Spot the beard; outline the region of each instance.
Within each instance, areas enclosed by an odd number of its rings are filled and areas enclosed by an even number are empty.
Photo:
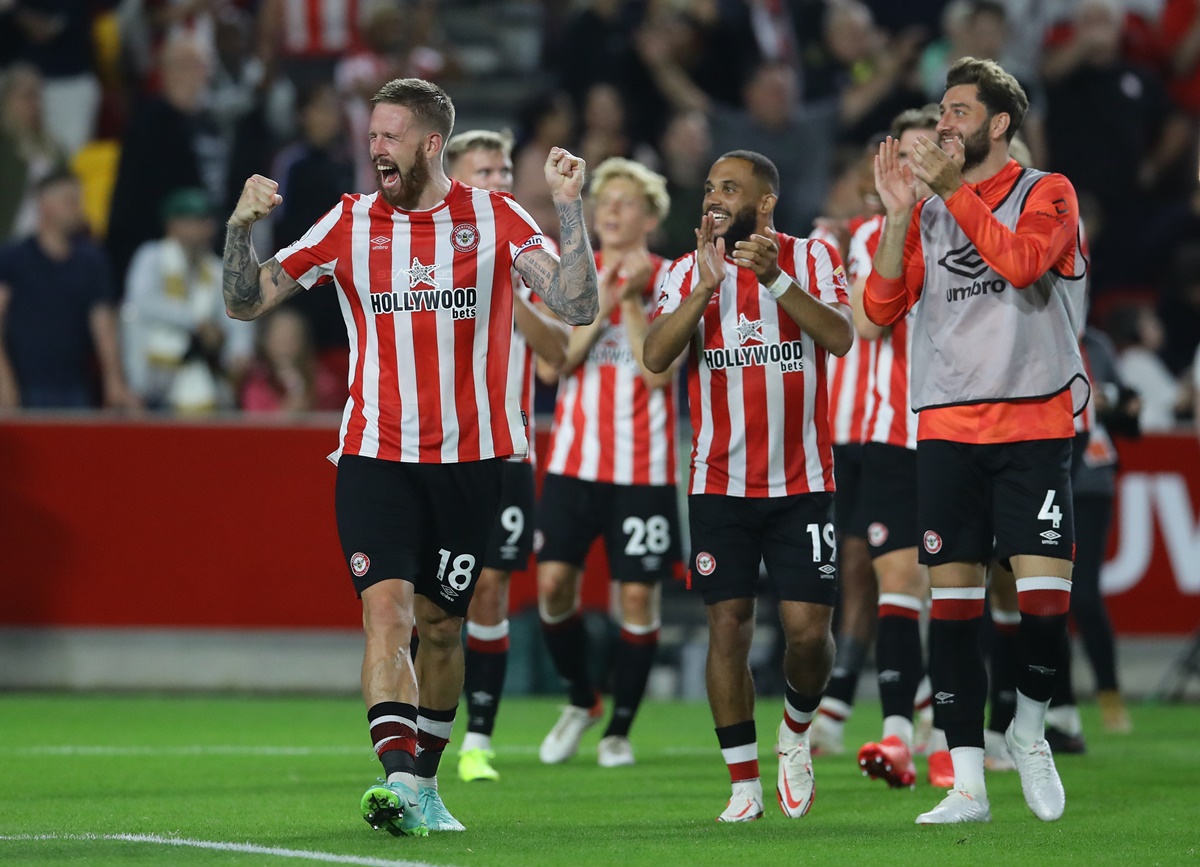
[[[724,234],[720,236],[724,238],[727,255],[732,255],[733,247],[737,242],[746,240],[757,230],[757,223],[755,207],[748,205],[742,209],[732,214]]]
[[[377,177],[380,181],[379,187],[382,197],[392,207],[404,210],[414,210],[431,177],[428,161],[421,154],[416,153],[412,167],[406,173],[397,169],[400,180],[398,186],[385,190],[377,170]]]
[[[990,153],[991,144],[987,129],[989,123],[985,121],[976,131],[963,138],[964,162],[962,170],[967,171],[980,165],[986,160]]]

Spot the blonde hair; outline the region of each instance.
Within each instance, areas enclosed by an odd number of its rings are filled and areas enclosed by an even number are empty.
[[[452,167],[456,161],[469,152],[479,150],[501,153],[505,158],[511,158],[514,141],[512,133],[507,130],[497,131],[482,129],[476,129],[453,134],[444,147],[444,155],[448,165]]]
[[[625,178],[634,182],[639,188],[646,201],[648,212],[658,219],[664,218],[670,210],[670,198],[667,190],[665,177],[632,160],[619,157],[612,157],[602,162],[593,172],[589,188],[589,196],[594,201],[606,183],[617,178]]]

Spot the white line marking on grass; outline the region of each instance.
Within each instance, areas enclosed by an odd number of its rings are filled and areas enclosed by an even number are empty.
[[[48,745],[22,748],[11,751],[17,755],[78,756],[111,756],[115,757],[138,756],[194,756],[207,755],[230,756],[282,756],[286,757],[363,754],[372,755],[369,745],[358,747],[343,746],[309,747],[246,745],[188,745],[166,746],[72,745]]]
[[[353,755],[374,756],[369,746],[327,746],[315,747],[259,745],[215,745],[144,746],[132,745],[49,745],[14,748],[0,748],[0,755],[86,757],[139,757],[216,756],[295,757]],[[648,750],[647,755],[658,754],[673,757],[688,757],[714,755],[718,752],[716,747],[670,746],[657,750]],[[537,754],[538,748],[532,745],[496,745],[494,750],[501,756],[523,756]]]
[[[81,834],[46,834],[42,835],[1,835],[0,841],[95,841],[99,840],[179,846],[211,850],[267,855],[330,863],[361,865],[365,867],[440,867],[427,862],[385,859],[276,847],[259,846],[254,844],[196,840],[145,834]]]

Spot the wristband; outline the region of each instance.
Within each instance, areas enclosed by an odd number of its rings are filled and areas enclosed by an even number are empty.
[[[777,299],[783,295],[793,283],[791,276],[781,270],[780,274],[767,288],[772,297]]]

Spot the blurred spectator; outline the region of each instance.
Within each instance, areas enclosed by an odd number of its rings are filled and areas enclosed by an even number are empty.
[[[94,351],[98,359],[104,406],[130,409],[138,403],[126,386],[121,368],[109,267],[102,250],[80,233],[85,225],[79,180],[63,169],[43,178],[38,185],[38,223],[35,235],[0,250],[0,407],[83,408],[94,406],[90,376]]]
[[[142,243],[163,236],[162,205],[169,192],[186,187],[204,187],[216,201],[223,201],[227,153],[220,132],[203,103],[212,66],[201,49],[186,37],[168,42],[161,55],[163,95],[149,97],[136,109],[124,137],[111,206],[107,241],[116,277],[122,281],[132,255]]]
[[[229,380],[243,373],[253,352],[253,325],[226,317],[221,285],[222,262],[211,250],[217,226],[211,197],[201,188],[185,188],[174,192],[164,202],[165,237],[140,245],[131,263],[121,315],[126,368],[130,385],[149,408],[200,412],[233,405]]]
[[[1164,329],[1165,346],[1161,354],[1168,368],[1176,375],[1183,374],[1190,367],[1195,348],[1200,345],[1200,240],[1193,240],[1176,250],[1171,262],[1169,274],[1158,310]],[[1198,233],[1194,238],[1200,238]]]
[[[1190,402],[1190,390],[1174,377],[1158,353],[1162,350],[1165,340],[1162,323],[1152,307],[1142,304],[1128,304],[1115,309],[1111,315],[1108,331],[1118,350],[1118,372],[1122,381],[1137,392],[1143,402],[1139,418],[1140,428],[1143,432],[1167,431],[1175,428],[1177,416],[1185,412]]]
[[[587,91],[582,114],[582,124],[578,138],[577,155],[583,157],[588,165],[597,166],[609,157],[631,157],[632,144],[626,130],[625,108],[620,93],[615,86],[602,82],[594,85]]]
[[[1050,169],[1068,176],[1082,199],[1091,196],[1099,203],[1103,226],[1096,235],[1095,280],[1098,290],[1113,274],[1135,271],[1142,253],[1129,249],[1117,239],[1127,238],[1148,218],[1147,196],[1184,153],[1191,135],[1186,118],[1173,111],[1161,81],[1145,69],[1131,65],[1122,57],[1120,9],[1114,0],[1081,0],[1077,7],[1069,40],[1045,61],[1047,104],[1046,130]]]
[[[818,105],[800,106],[796,71],[786,63],[768,62],[761,65],[749,79],[743,94],[745,109],[730,109],[712,101],[699,89],[667,53],[649,53],[645,55],[652,60],[656,83],[679,111],[700,110],[708,113],[712,138],[712,157],[736,149],[755,150],[774,161],[788,186],[780,195],[775,214],[777,227],[782,231],[803,237],[820,211],[829,183],[833,160],[838,104],[831,100]]]
[[[319,362],[311,342],[306,322],[295,310],[285,306],[274,311],[262,320],[255,359],[242,383],[239,402],[242,409],[252,412],[336,411],[342,408],[347,397],[345,384]]]
[[[76,0],[10,0],[0,4],[0,13],[6,13],[11,19],[16,38],[12,59],[29,63],[39,70],[44,81],[42,92],[44,117],[50,136],[64,148],[68,157],[73,156],[93,135],[101,94],[101,87],[95,72],[95,56],[92,32],[93,14],[116,5],[116,0],[97,0],[87,3]]]
[[[361,3],[357,0],[261,0],[258,13],[258,53],[271,72],[278,71],[301,88],[332,79],[337,59],[361,49]]]
[[[819,102],[836,97],[840,106],[841,140],[857,147],[875,132],[889,127],[893,117],[901,111],[924,104],[918,68],[922,43],[929,37],[929,28],[909,27],[892,36],[876,26],[869,8],[858,0],[837,0],[828,4],[819,42],[805,52],[803,70],[803,97],[806,103]]]
[[[672,260],[696,249],[695,230],[699,224],[704,194],[704,185],[710,165],[711,141],[707,117],[701,111],[685,111],[673,114],[660,140],[661,172],[667,179],[667,190],[673,206],[660,224],[661,243],[651,245],[657,252]]]
[[[26,63],[17,63],[9,67],[0,78],[0,243],[31,234],[37,227],[37,186],[40,180],[66,165],[66,153],[50,134],[43,123],[42,80],[36,68]]]
[[[279,183],[278,192],[284,199],[270,217],[274,250],[296,241],[330,209],[339,202],[343,193],[353,189],[355,170],[343,133],[345,125],[342,105],[332,84],[327,83],[311,87],[302,94],[300,106],[301,140],[283,149],[276,158],[270,176]],[[304,316],[316,346],[322,352],[335,349],[347,352],[348,342],[337,294],[333,292],[302,292],[286,302]],[[368,152],[365,135],[356,143],[361,151]]]
[[[631,72],[630,66],[636,59],[634,35],[643,14],[641,4],[619,0],[591,0],[583,5],[567,20],[562,38],[557,43],[553,63],[562,87],[574,105],[582,105],[587,91],[595,82],[616,83],[623,90],[627,89],[626,75]]]
[[[574,115],[569,98],[561,90],[538,93],[524,103],[519,113],[519,132],[513,160],[514,164],[513,196],[546,234],[557,240],[559,232],[559,219],[545,181],[544,164],[552,146],[572,147],[572,132],[574,125]]]
[[[1194,117],[1200,116],[1200,0],[1166,0],[1160,21],[1159,30],[1161,45],[1166,54],[1169,92],[1177,104]]]

